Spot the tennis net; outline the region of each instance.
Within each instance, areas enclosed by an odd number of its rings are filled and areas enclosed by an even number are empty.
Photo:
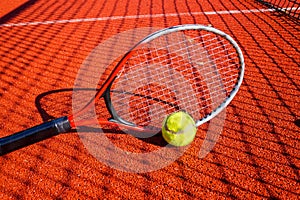
[[[300,19],[300,0],[256,0],[259,2],[265,5],[278,11],[286,14],[294,18],[299,19]]]

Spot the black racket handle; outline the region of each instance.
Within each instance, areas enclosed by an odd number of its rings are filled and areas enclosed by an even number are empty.
[[[1,138],[0,139],[0,156],[4,155],[8,153],[19,149],[38,142],[47,139],[60,133],[67,132],[72,129],[69,121],[67,117],[61,117],[48,122],[43,123],[34,127],[28,129],[8,136]]]

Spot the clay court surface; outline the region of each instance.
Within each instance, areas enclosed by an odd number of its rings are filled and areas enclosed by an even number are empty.
[[[300,55],[300,26],[298,22],[271,10],[253,0],[179,0],[175,1],[157,0],[98,0],[42,1],[38,0],[28,2],[1,20],[0,31],[0,131],[1,137],[23,130],[51,119],[69,114],[72,110],[72,89],[79,69],[84,60],[95,47],[114,35],[131,29],[145,27],[167,27],[180,24],[197,24],[210,25],[227,33],[237,41],[244,54],[246,66],[245,78],[238,94],[227,108],[225,124],[222,132],[213,150],[204,158],[199,158],[198,153],[205,137],[206,123],[199,130],[195,140],[182,156],[169,165],[155,171],[140,173],[131,173],[115,169],[99,161],[89,153],[76,132],[62,134],[0,157],[0,199],[169,199],[297,199],[300,195]],[[110,139],[119,148],[138,153],[142,153],[160,148],[159,145],[135,138],[127,134],[107,133]],[[7,6],[7,13],[11,11],[11,5],[1,3],[1,16]],[[155,136],[159,144],[162,138]]]

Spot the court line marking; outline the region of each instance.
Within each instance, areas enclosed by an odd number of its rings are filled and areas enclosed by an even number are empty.
[[[198,12],[184,13],[173,13],[165,14],[143,15],[121,16],[102,17],[96,18],[81,18],[77,19],[59,20],[55,20],[39,22],[30,22],[16,23],[0,24],[0,27],[9,27],[30,26],[42,25],[63,24],[69,23],[90,22],[101,21],[112,20],[133,19],[151,18],[170,17],[182,16],[199,15],[216,15],[237,14],[247,14],[252,13],[269,12],[273,12],[277,10],[271,8],[269,9],[261,9],[239,10],[217,11]],[[283,8],[281,9],[288,10],[295,10],[298,8],[294,7],[289,7],[291,8]]]

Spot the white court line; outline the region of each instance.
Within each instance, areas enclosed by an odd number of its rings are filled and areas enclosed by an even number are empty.
[[[18,23],[0,24],[0,27],[9,27],[28,26],[42,25],[61,24],[70,23],[87,22],[104,21],[111,20],[132,19],[150,18],[171,17],[181,16],[200,15],[219,15],[234,14],[238,14],[245,13],[243,14],[251,13],[268,12],[272,12],[276,10],[274,9],[252,9],[250,10],[240,10],[218,11],[199,12],[183,13],[172,13],[164,14],[144,15],[122,16],[101,17],[97,18],[81,18],[77,19],[61,20],[57,20],[38,22],[28,22]],[[293,10],[298,9],[296,8],[284,8],[282,9]]]

